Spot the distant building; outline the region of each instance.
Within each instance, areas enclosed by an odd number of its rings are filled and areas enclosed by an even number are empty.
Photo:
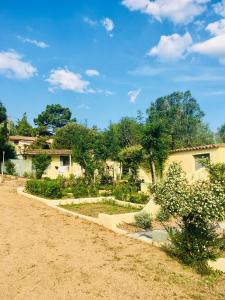
[[[166,170],[170,164],[174,162],[180,163],[182,168],[185,172],[187,174],[187,178],[190,180],[206,179],[208,175],[204,167],[201,163],[201,159],[206,158],[212,163],[225,163],[225,144],[213,144],[209,145],[199,146],[194,147],[178,149],[171,151],[168,159],[166,163]]]

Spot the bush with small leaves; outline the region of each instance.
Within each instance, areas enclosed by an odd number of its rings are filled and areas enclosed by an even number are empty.
[[[30,193],[34,195],[45,197],[45,198],[56,199],[62,198],[62,193],[60,185],[57,181],[58,180],[45,180],[31,179],[26,182],[25,190]]]
[[[179,164],[174,163],[169,168],[162,182],[152,188],[156,203],[160,205],[165,212],[180,220],[180,227],[171,238],[174,249],[173,253],[177,253],[177,256],[184,262],[195,267],[200,272],[204,273],[210,270],[208,266],[208,259],[216,259],[219,246],[219,241],[218,236],[214,229],[215,223],[225,220],[225,192],[223,176],[221,174],[224,166],[216,170],[211,164],[210,176],[210,180],[204,181],[199,181],[192,183],[188,183],[186,177]]]
[[[5,163],[6,173],[9,175],[16,175],[16,172],[15,165],[11,160],[7,160]]]
[[[157,221],[161,222],[164,223],[162,222],[166,222],[170,221],[171,217],[171,215],[167,212],[169,211],[165,211],[161,208],[158,213],[156,217]]]
[[[141,212],[135,215],[135,222],[136,226],[137,226],[144,229],[151,229],[152,227],[152,220],[150,214],[145,212]]]

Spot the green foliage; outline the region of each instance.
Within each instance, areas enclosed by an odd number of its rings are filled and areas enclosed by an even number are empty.
[[[104,143],[104,139],[101,133],[98,132],[96,128],[90,129],[84,126],[79,124],[71,123],[56,131],[53,147],[58,149],[62,148],[71,149],[73,150],[73,160],[80,164],[80,165],[85,171],[85,176],[88,181],[93,181],[94,177],[94,173],[96,169],[101,170],[103,167],[103,162],[106,158],[106,148]]]
[[[147,157],[149,161],[151,174],[153,182],[157,181],[156,180],[156,174],[162,176],[165,161],[168,157],[169,153],[171,140],[171,136],[166,125],[163,120],[156,119],[153,121],[147,121],[144,127],[142,145],[145,150]]]
[[[225,231],[222,235],[222,236],[219,241],[219,246],[220,250],[225,251]]]
[[[130,197],[131,193],[136,191],[133,186],[132,186],[129,184],[116,184],[118,185],[114,186],[113,191],[113,195],[114,195],[116,199],[124,201],[129,201],[130,199]]]
[[[141,212],[135,215],[135,222],[136,226],[137,226],[144,229],[151,229],[152,227],[152,220],[150,214],[149,214],[145,212]]]
[[[27,181],[25,189],[26,189],[26,191],[34,195],[41,196],[47,198],[54,199],[58,199],[62,198],[62,193],[60,185],[58,181],[56,180],[44,180],[32,179]]]
[[[156,182],[156,175],[161,176],[164,168],[164,163],[169,155],[169,151],[176,148],[196,146],[196,145],[214,143],[213,135],[210,131],[207,125],[203,123],[203,118],[204,114],[201,110],[196,100],[192,97],[191,93],[188,91],[183,93],[180,92],[176,92],[164,97],[160,97],[153,102],[147,112],[148,117],[144,126],[144,131],[142,144],[148,156],[149,164],[153,182]]]
[[[164,222],[168,222],[171,218],[171,216],[168,211],[165,211],[161,208],[158,213],[156,217],[156,218],[158,221],[163,223]]]
[[[65,108],[63,107],[59,104],[54,104],[50,105],[47,105],[45,111],[38,115],[38,117],[34,119],[34,122],[36,126],[37,124],[39,130],[39,134],[43,135],[47,135],[51,134],[55,132],[57,128],[60,128],[64,126],[68,123],[72,121],[75,122],[75,119],[71,121],[71,112],[69,108]]]
[[[124,148],[133,146],[137,145],[141,143],[142,131],[142,124],[138,123],[136,119],[127,117],[121,119],[118,123],[111,123],[108,128],[104,132],[105,142],[107,153],[107,157],[113,160],[118,160],[119,152]]]
[[[204,274],[210,274],[210,269],[207,263],[208,260],[214,260],[218,258],[219,254],[218,248],[219,244],[219,239],[213,226],[206,223],[197,224],[199,225],[197,227],[195,223],[189,222],[185,222],[179,230],[170,230],[169,233],[171,244],[169,248],[170,253],[175,256],[179,259],[185,264],[189,265],[195,268],[199,273]]]
[[[143,193],[138,193],[137,188],[135,185],[128,183],[119,183],[121,184],[116,184],[113,188],[112,193],[115,198],[119,200],[130,202],[134,203],[143,204],[147,203],[148,201],[149,196]]]
[[[204,114],[196,100],[194,99],[189,91],[183,92],[175,92],[167,96],[158,98],[155,102],[153,102],[147,112],[148,116],[148,121],[151,123],[162,121],[168,130],[171,137],[170,145],[170,149],[174,149],[184,147],[189,147],[201,144],[205,144],[209,142],[209,137],[210,136],[212,137],[211,133],[208,128],[203,122]],[[205,136],[206,140],[202,139],[203,138],[199,139],[199,135],[200,131],[205,133],[200,135]],[[206,134],[208,131],[209,136]]]
[[[82,178],[78,178],[73,182],[73,186],[71,187],[72,191],[73,194],[75,198],[90,197],[94,197],[98,196],[98,191],[97,187],[93,184],[88,183]]]
[[[36,141],[29,146],[30,149],[48,149],[50,148],[48,143],[47,140],[48,142],[48,137],[38,137]]]
[[[136,119],[127,117],[125,117],[120,120],[120,122],[116,125],[117,127],[119,143],[120,148],[124,148],[140,144],[142,132],[141,131],[141,126],[137,121]]]
[[[0,104],[0,123],[5,123],[3,122],[7,121],[7,112],[5,107],[2,103],[1,101]]]
[[[204,163],[209,173],[210,181],[210,182],[214,183],[218,182],[222,185],[224,186],[224,190],[225,188],[225,164],[223,163],[219,163],[213,164],[209,162],[205,161],[207,162]]]
[[[216,258],[218,246],[218,237],[214,229],[214,224],[225,219],[225,192],[223,180],[219,181],[213,177],[216,180],[204,181],[200,181],[192,183],[188,183],[185,174],[179,165],[174,162],[169,168],[164,180],[152,189],[155,196],[156,203],[160,204],[163,210],[179,220],[181,221],[180,229],[171,236],[171,240],[175,250],[172,252],[176,253],[181,260],[196,267],[200,271],[204,272],[208,269],[207,260]]]
[[[123,170],[126,169],[131,172],[132,178],[134,181],[137,180],[138,174],[138,168],[141,162],[143,155],[143,150],[141,145],[135,145],[133,146],[127,147],[123,149],[119,152],[119,160],[122,162],[123,166]]]
[[[21,119],[17,121],[16,129],[16,133],[17,135],[28,136],[33,136],[34,132],[34,131],[32,127],[29,123],[27,119],[27,117],[26,113],[24,113],[22,118]]]
[[[6,173],[10,175],[16,175],[16,172],[15,165],[12,161],[8,160],[5,162]]]
[[[3,160],[3,150],[5,153],[5,160],[11,159],[15,158],[16,155],[14,146],[12,144],[8,143],[8,135],[7,120],[7,116],[6,109],[0,101],[0,162],[4,161]]]
[[[149,200],[149,196],[144,193],[132,193],[130,196],[129,202],[130,201],[132,203],[142,204],[146,204]]]
[[[223,124],[218,130],[217,134],[218,136],[218,142],[220,142],[225,143],[225,124]]]
[[[51,162],[51,157],[47,155],[43,154],[39,154],[41,155],[37,155],[32,158],[32,164],[35,170],[37,179],[41,179],[42,176],[44,172],[50,164]]]

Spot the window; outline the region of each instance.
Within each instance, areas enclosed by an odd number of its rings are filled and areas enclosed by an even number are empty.
[[[203,168],[204,167],[201,162],[202,159],[205,159],[210,160],[210,154],[208,153],[204,154],[202,154],[194,155],[195,163],[195,169],[196,171]]]
[[[70,161],[69,156],[60,156],[60,166],[70,166]]]

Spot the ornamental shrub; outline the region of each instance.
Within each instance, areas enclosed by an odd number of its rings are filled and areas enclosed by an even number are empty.
[[[152,220],[150,214],[149,214],[145,212],[141,212],[135,215],[135,222],[136,226],[137,226],[144,229],[151,229],[152,227]]]
[[[171,215],[167,212],[169,211],[165,211],[161,208],[157,214],[156,218],[157,220],[158,221],[164,223],[162,222],[166,222],[170,221],[171,217]]]
[[[51,162],[51,157],[45,154],[39,154],[41,155],[37,155],[32,158],[32,164],[35,170],[37,179],[41,179],[42,176],[44,172],[50,164]]]
[[[169,168],[164,180],[157,185],[153,186],[152,191],[155,197],[156,203],[161,205],[163,210],[171,215],[179,221],[179,228],[170,234],[170,238],[172,243],[171,252],[184,262],[195,267],[200,272],[204,273],[209,271],[208,262],[209,259],[217,259],[219,244],[218,236],[215,230],[215,223],[225,220],[225,191],[223,179],[217,180],[218,176],[210,176],[210,180],[204,181],[198,181],[194,183],[188,183],[186,177],[179,164],[174,163]]]
[[[149,198],[149,196],[144,193],[132,193],[130,196],[130,197],[129,201],[133,203],[142,204],[144,204],[148,202]]]
[[[73,186],[71,187],[73,194],[75,198],[90,197],[94,197],[98,196],[98,189],[96,185],[90,183],[88,184],[85,180],[84,178],[78,178],[73,180]]]
[[[59,183],[55,180],[44,180],[32,179],[27,181],[26,186],[25,188],[27,192],[31,193],[31,194],[47,198],[54,199],[58,199],[62,198],[62,191]]]
[[[5,163],[6,173],[9,175],[16,175],[16,172],[15,165],[11,160],[7,160]]]

